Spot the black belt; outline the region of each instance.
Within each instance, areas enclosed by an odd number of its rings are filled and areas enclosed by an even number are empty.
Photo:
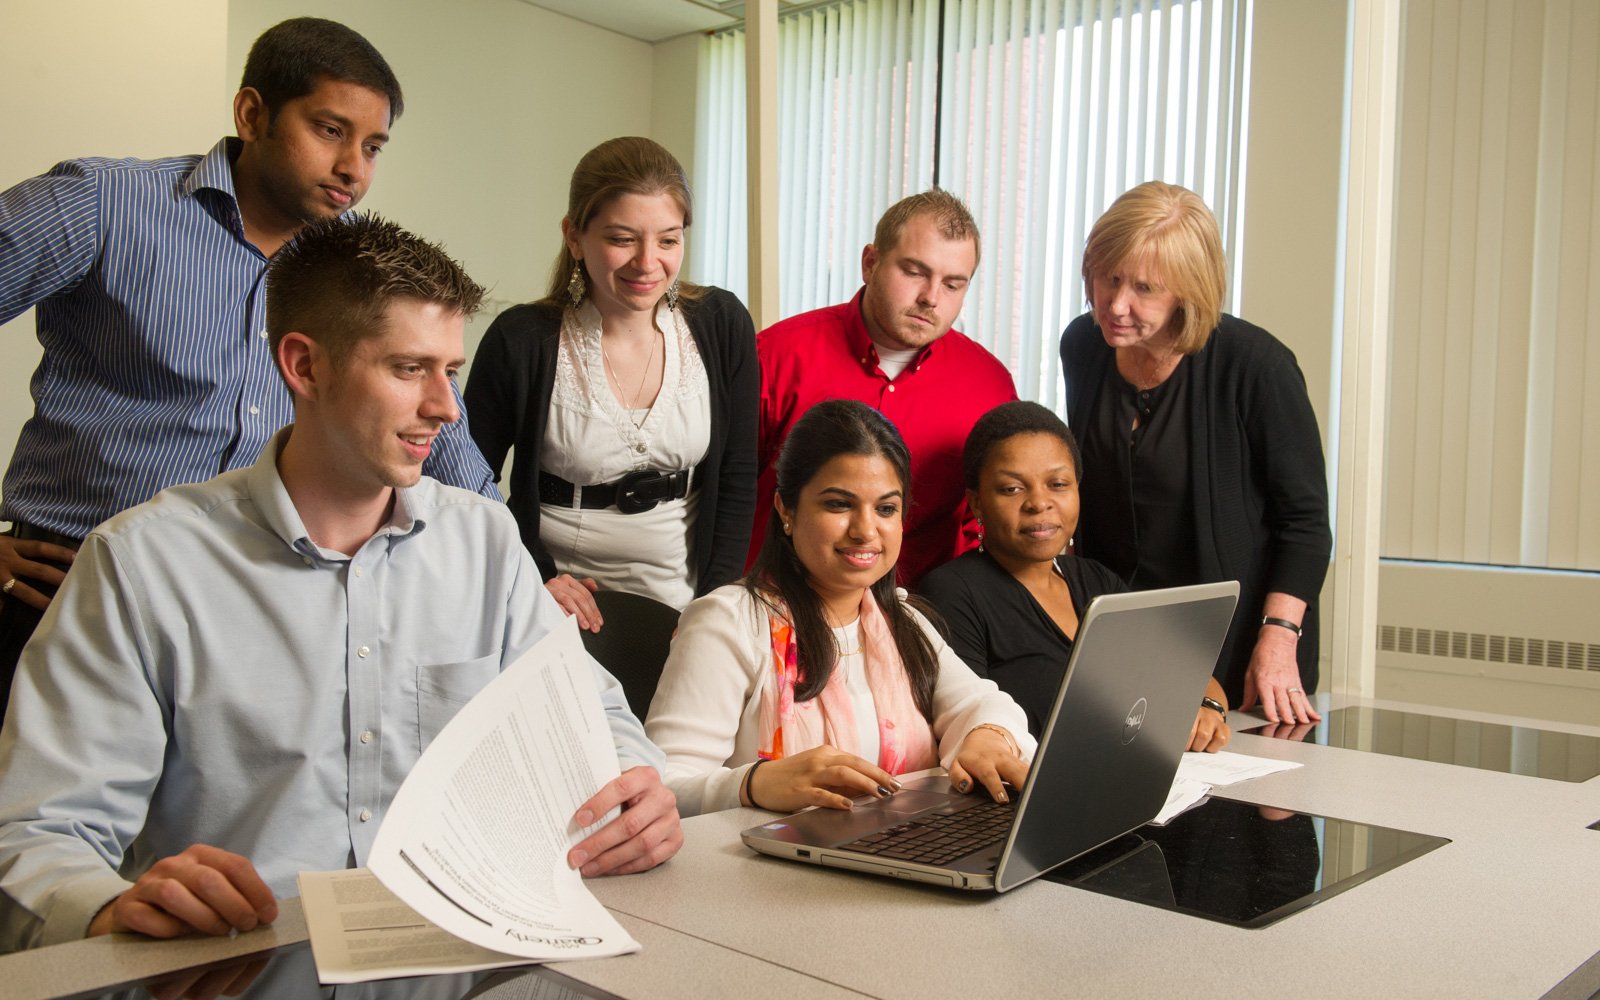
[[[632,514],[651,510],[660,502],[685,498],[689,492],[693,469],[671,471],[641,470],[630,473],[611,483],[582,486],[579,504],[574,504],[574,496],[578,489],[573,483],[542,470],[539,474],[539,496],[541,503],[568,508],[601,509],[615,506],[621,513]]]
[[[74,549],[81,548],[82,539],[60,533],[19,520],[13,522],[12,528],[6,533],[20,540],[40,541]]]

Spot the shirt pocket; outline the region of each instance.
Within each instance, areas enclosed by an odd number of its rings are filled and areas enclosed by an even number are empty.
[[[498,651],[489,655],[464,661],[417,665],[416,672],[418,748],[424,750],[461,708],[501,672],[502,654]]]

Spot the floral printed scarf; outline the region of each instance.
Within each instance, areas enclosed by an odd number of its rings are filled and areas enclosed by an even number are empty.
[[[878,763],[892,775],[933,767],[939,762],[930,726],[917,707],[906,670],[886,620],[869,590],[863,592],[859,622],[866,676],[878,720],[879,747],[860,747],[856,717],[843,670],[834,670],[822,692],[812,700],[796,702],[794,694],[798,671],[797,644],[786,606],[768,609],[773,676],[763,688],[759,713],[759,757],[771,761],[825,744]]]

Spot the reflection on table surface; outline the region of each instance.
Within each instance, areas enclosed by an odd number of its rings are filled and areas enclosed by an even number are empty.
[[[1509,773],[1580,783],[1600,774],[1600,738],[1523,726],[1471,721],[1404,711],[1359,706],[1333,709],[1316,726],[1293,726],[1269,723],[1240,731],[1246,733]]]
[[[1446,839],[1389,828],[1293,812],[1255,804],[1212,798],[1162,827],[1147,826],[1080,857],[1046,876],[1051,880],[1159,907],[1244,927],[1264,927],[1448,843]]]
[[[235,990],[228,994],[256,1000],[320,997],[335,1000],[611,1000],[612,994],[584,985],[543,967],[533,966],[504,970],[399,979],[334,986],[319,986],[309,942],[269,952],[188,970],[143,985],[103,995],[118,1000],[171,1000],[183,996],[216,997],[221,990]]]

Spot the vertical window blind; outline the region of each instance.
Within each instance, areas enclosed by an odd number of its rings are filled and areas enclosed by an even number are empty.
[[[1082,244],[1095,219],[1121,191],[1145,180],[1163,179],[1197,190],[1219,217],[1233,275],[1243,226],[1242,201],[1251,0],[849,0],[787,16],[780,21],[780,297],[783,316],[845,300],[860,286],[860,252],[881,212],[899,198],[937,183],[967,201],[983,235],[983,258],[957,325],[1011,367],[1021,396],[1062,408],[1057,340],[1066,323],[1085,308],[1079,268]],[[694,275],[745,293],[744,33],[736,28],[706,40],[702,53],[696,178],[698,215],[691,249]]]
[[[1517,3],[1412,0],[1406,7],[1402,68],[1389,415],[1382,552],[1389,557],[1600,571],[1600,315],[1592,290],[1600,287],[1600,149],[1595,145],[1600,111],[1600,4],[1579,0],[1521,0]]]

